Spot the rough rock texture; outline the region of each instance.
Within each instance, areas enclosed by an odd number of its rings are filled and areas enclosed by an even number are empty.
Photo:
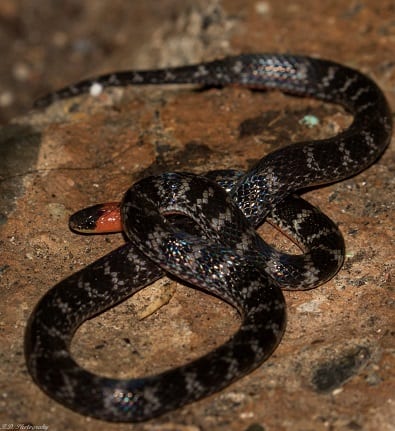
[[[340,108],[313,101],[235,88],[197,92],[185,87],[157,88],[111,89],[97,98],[85,97],[70,100],[16,118],[0,130],[0,207],[1,279],[0,424],[45,426],[53,430],[79,430],[210,431],[261,431],[392,430],[395,422],[394,345],[394,144],[376,165],[354,178],[310,193],[306,196],[340,224],[348,248],[345,265],[333,280],[313,291],[285,293],[288,306],[287,334],[273,356],[260,368],[222,392],[157,419],[139,425],[105,424],[69,411],[47,397],[31,382],[23,358],[23,335],[26,321],[38,299],[56,282],[123,243],[122,235],[91,237],[72,234],[67,227],[69,214],[87,205],[120,198],[130,183],[149,174],[184,169],[200,172],[210,168],[247,167],[268,152],[289,142],[334,135],[351,120]],[[128,2],[113,1],[78,10],[80,2],[66,1],[65,13],[75,12],[67,35],[48,32],[47,44],[30,53],[36,72],[25,87],[27,95],[59,86],[86,75],[123,68],[187,63],[242,52],[286,51],[327,57],[361,69],[377,80],[395,107],[394,19],[395,9],[392,0],[356,2],[310,1],[277,2],[241,1],[160,2],[148,1],[137,12],[128,9]],[[101,374],[121,377],[142,375],[172,367],[205,353],[226,339],[238,326],[237,312],[219,300],[164,279],[128,301],[83,325],[74,339],[73,352],[81,364]],[[108,51],[92,49],[91,58],[65,49],[61,56],[50,48],[67,36],[67,46],[80,46],[82,42],[112,47]],[[169,302],[147,318],[140,318],[153,300],[170,290],[173,294]],[[260,231],[269,241],[285,249],[294,249],[283,236],[264,225]],[[28,15],[34,28],[35,17],[54,26],[49,1],[45,13]],[[312,128],[299,124],[307,113],[319,117],[319,125]],[[35,38],[45,42],[45,31],[37,25]],[[12,8],[14,3],[5,1],[0,8],[1,25],[7,5]],[[60,29],[66,25],[59,10]],[[26,4],[22,17],[33,7]],[[57,59],[51,65],[45,59]]]

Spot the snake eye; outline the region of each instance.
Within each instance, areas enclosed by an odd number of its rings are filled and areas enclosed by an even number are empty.
[[[73,214],[69,219],[69,226],[71,230],[81,233],[89,232],[93,230],[95,228],[96,222],[94,218],[90,215],[86,216],[85,210],[81,210]]]

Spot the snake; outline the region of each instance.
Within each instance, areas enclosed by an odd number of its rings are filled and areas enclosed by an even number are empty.
[[[25,355],[28,370],[34,381],[47,395],[63,405],[81,414],[107,421],[122,422],[137,422],[151,419],[219,391],[259,367],[278,346],[286,327],[286,305],[282,289],[312,289],[332,278],[341,267],[344,257],[344,242],[337,225],[318,209],[299,196],[303,191],[353,176],[370,166],[382,155],[390,140],[392,128],[391,112],[383,93],[374,81],[357,70],[332,61],[305,56],[282,54],[244,54],[198,64],[160,69],[117,72],[85,80],[38,99],[36,107],[43,108],[57,101],[83,94],[97,95],[107,87],[156,84],[194,84],[204,87],[240,86],[255,90],[278,90],[287,94],[312,98],[340,105],[354,116],[351,125],[334,137],[295,143],[270,152],[248,171],[220,170],[201,175],[185,172],[169,172],[141,179],[126,192],[119,206],[123,228],[128,242],[61,281],[45,293],[30,315],[25,334]],[[163,372],[137,378],[119,379],[97,375],[79,365],[70,353],[70,345],[75,332],[82,323],[124,300],[165,275],[169,276],[216,296],[235,307],[240,316],[240,327],[225,343],[195,360]],[[266,220],[271,221],[301,247],[303,253],[293,255],[274,249],[257,234],[256,228]]]

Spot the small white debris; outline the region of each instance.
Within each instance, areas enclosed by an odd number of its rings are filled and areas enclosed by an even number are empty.
[[[243,412],[239,415],[241,419],[245,420],[254,418],[255,414],[255,413],[251,411],[246,411],[248,412]]]
[[[260,1],[256,3],[255,4],[255,8],[256,12],[260,15],[266,15],[270,10],[270,5],[268,2],[264,1]]]
[[[94,97],[95,97],[99,96],[102,92],[103,90],[103,86],[99,83],[96,82],[92,84],[89,90],[90,95]]]
[[[310,313],[321,313],[320,306],[325,300],[326,299],[322,297],[320,298],[314,299],[310,301],[303,303],[297,307],[297,311],[299,312]]]

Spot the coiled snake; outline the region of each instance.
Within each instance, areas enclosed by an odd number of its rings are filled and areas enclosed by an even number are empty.
[[[328,61],[293,55],[262,54],[238,56],[203,64],[159,70],[114,73],[68,87],[39,100],[38,106],[44,106],[57,100],[88,92],[93,93],[107,86],[178,83],[192,83],[207,86],[237,85],[261,89],[277,89],[287,93],[311,97],[342,105],[355,116],[351,126],[334,138],[294,144],[270,153],[248,172],[215,172],[203,177],[185,173],[170,173],[143,179],[126,192],[121,207],[123,228],[131,241],[62,281],[44,295],[31,315],[26,332],[25,351],[28,368],[34,380],[48,395],[66,406],[83,414],[110,421],[143,421],[217,391],[259,366],[273,351],[281,339],[285,326],[285,302],[280,288],[303,289],[315,287],[333,276],[343,262],[343,240],[335,224],[314,207],[294,194],[298,190],[344,179],[366,168],[380,156],[389,142],[391,131],[391,114],[385,98],[374,82],[356,70]],[[218,296],[236,307],[242,318],[240,329],[223,345],[195,361],[160,374],[136,379],[118,380],[95,375],[79,366],[71,356],[69,348],[74,333],[81,323],[133,294],[166,273],[171,274]],[[304,254],[292,256],[273,250],[255,233],[255,229],[268,216],[304,249]],[[195,227],[172,223],[168,216],[173,213],[181,214],[193,220]],[[229,190],[228,194],[214,179]]]

